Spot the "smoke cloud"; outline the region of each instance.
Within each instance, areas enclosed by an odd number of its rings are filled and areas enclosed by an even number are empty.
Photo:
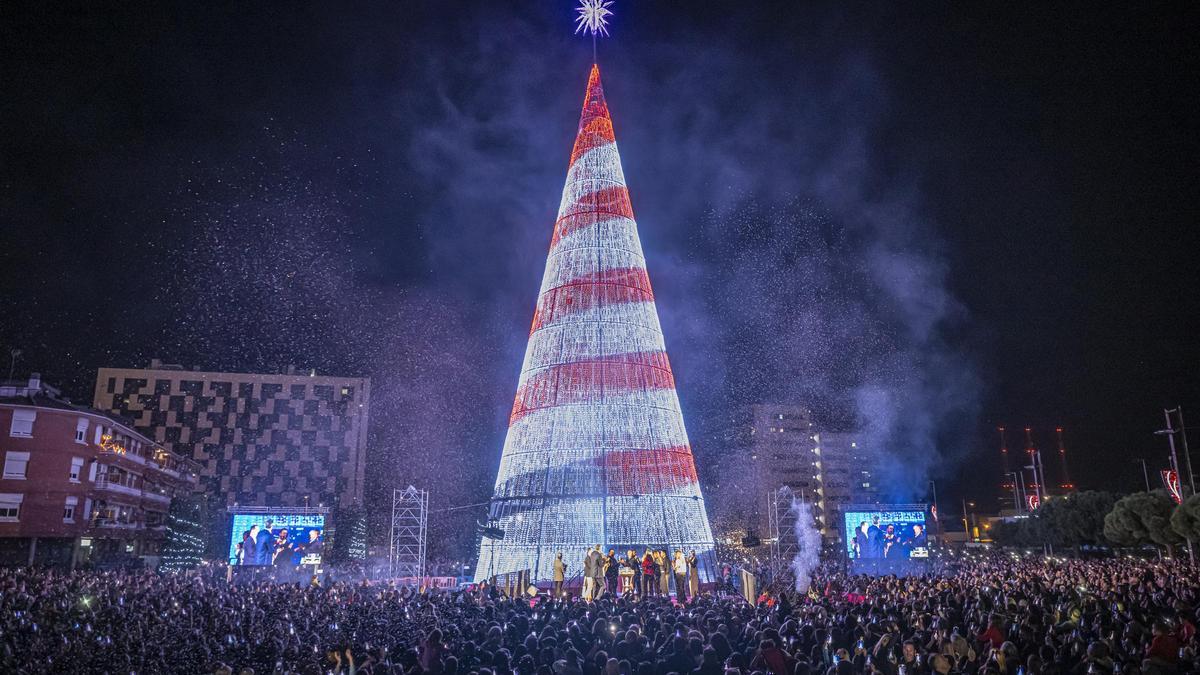
[[[804,501],[793,497],[790,509],[795,519],[794,532],[797,540],[798,550],[790,564],[795,579],[794,588],[799,593],[807,593],[811,583],[812,573],[819,565],[822,538],[820,532],[816,527],[811,505]]]

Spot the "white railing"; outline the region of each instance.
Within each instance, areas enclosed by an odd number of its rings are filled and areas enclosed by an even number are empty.
[[[142,496],[145,498],[167,504],[171,502],[172,498],[168,495],[150,491],[143,491]]]
[[[95,489],[104,490],[135,496],[140,496],[144,493],[138,488],[129,486],[114,482],[111,482],[103,478],[98,478],[95,483]]]
[[[180,473],[173,469],[166,467],[160,467],[162,472],[175,478],[180,478]]]
[[[96,523],[96,526],[101,528],[122,529],[135,529],[141,525],[136,522],[127,522],[111,521],[103,518],[99,518]]]

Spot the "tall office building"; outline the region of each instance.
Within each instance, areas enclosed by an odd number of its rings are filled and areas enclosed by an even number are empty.
[[[842,507],[847,504],[876,503],[879,493],[876,476],[877,449],[861,447],[856,432],[821,431],[808,409],[800,405],[764,403],[743,406],[734,411],[725,438],[725,446],[712,477],[711,493],[719,508],[714,515],[719,535],[732,540],[750,531],[762,537],[770,536],[769,492],[788,487],[794,496],[808,502],[825,538],[832,542],[839,538]]]
[[[672,374],[598,70],[593,65],[520,377],[491,504],[490,520],[506,534],[504,538],[483,537],[475,577],[530,569],[537,579],[549,578],[555,554],[561,551],[572,566],[578,565],[586,549],[596,544],[620,550],[654,548],[695,550],[701,559],[701,575],[709,576],[713,541]]]
[[[227,505],[258,506],[348,505],[362,502],[369,403],[369,379],[295,374],[253,374],[192,371],[155,361],[146,369],[101,368],[98,373],[93,406],[130,418],[136,429],[172,452],[196,461],[200,468],[200,489]]]

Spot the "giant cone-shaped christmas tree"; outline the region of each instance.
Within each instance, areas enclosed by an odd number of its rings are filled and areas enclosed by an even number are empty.
[[[619,551],[622,558],[632,547],[640,557],[647,548],[698,552],[702,577],[709,578],[713,539],[695,469],[609,115],[597,67],[593,65],[512,411],[490,512],[492,524],[505,532],[503,539],[483,538],[475,579],[528,569],[535,579],[550,579],[554,556],[561,551],[572,575],[579,573],[585,550],[596,544]]]

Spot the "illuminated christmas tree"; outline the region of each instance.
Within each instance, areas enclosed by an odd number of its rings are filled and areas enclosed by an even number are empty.
[[[491,505],[489,525],[504,532],[503,538],[482,537],[476,579],[530,568],[535,579],[547,579],[558,551],[577,574],[585,550],[596,544],[623,552],[633,547],[640,556],[647,547],[698,552],[702,575],[709,578],[713,541],[672,374],[597,66],[593,65],[522,368]]]
[[[182,571],[194,568],[198,565],[205,548],[204,532],[205,510],[203,502],[198,498],[190,495],[173,498],[166,525],[166,532],[159,569],[173,571]]]

